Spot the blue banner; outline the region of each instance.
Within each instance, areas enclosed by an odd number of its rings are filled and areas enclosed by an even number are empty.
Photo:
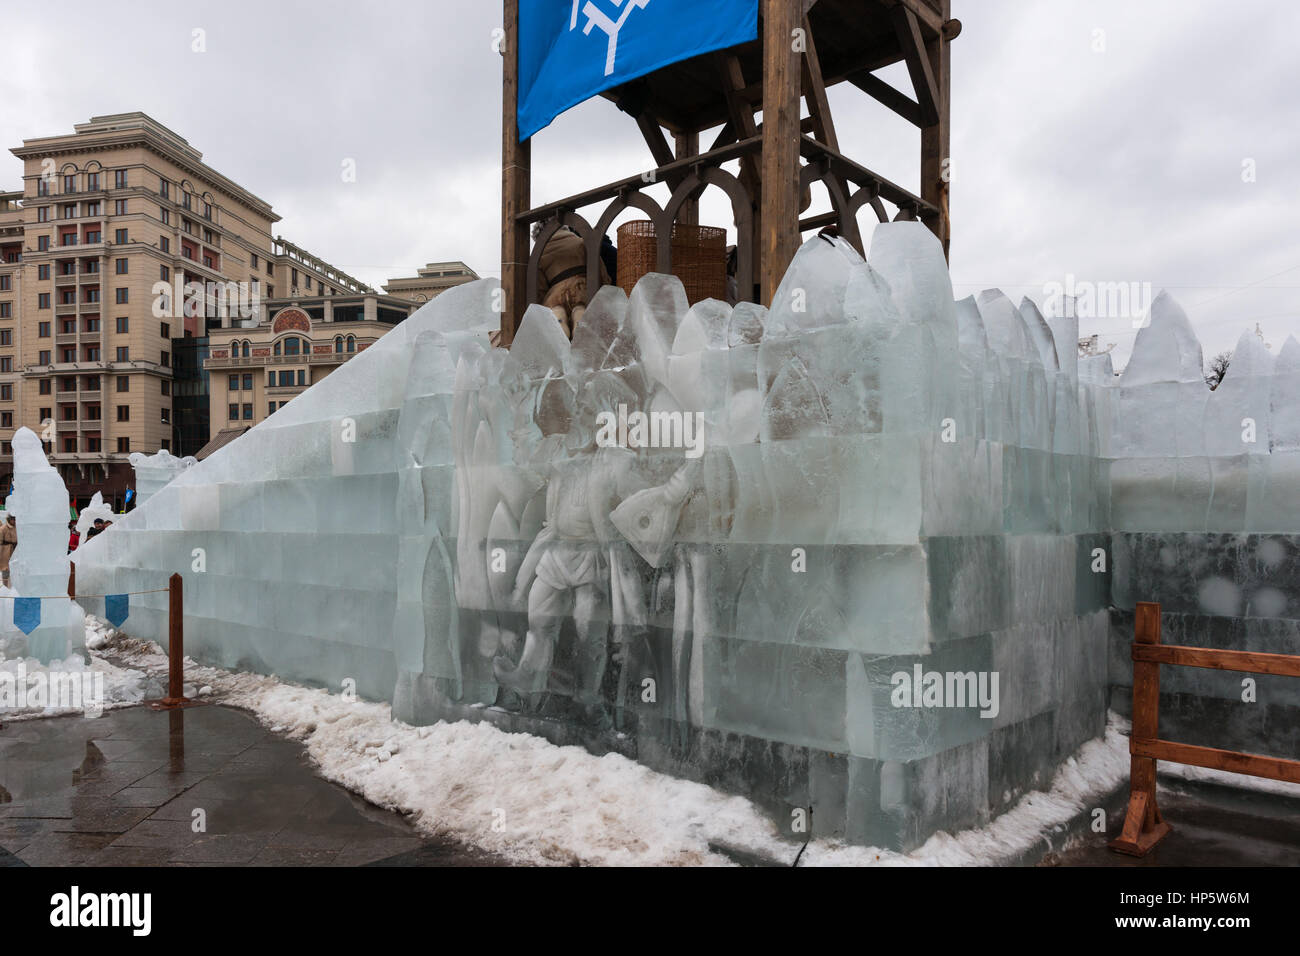
[[[520,4],[518,125],[521,140],[531,137],[564,111],[600,93],[675,62],[757,39],[758,0],[523,0]]]
[[[41,599],[32,597],[20,597],[14,599],[14,625],[25,634],[30,634],[39,626],[41,618]]]
[[[105,596],[105,618],[115,627],[120,627],[128,617],[129,611],[129,594],[111,594]]]

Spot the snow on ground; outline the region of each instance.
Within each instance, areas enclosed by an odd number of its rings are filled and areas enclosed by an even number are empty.
[[[286,683],[273,676],[231,672],[186,660],[186,680],[222,704],[249,710],[274,731],[303,743],[320,773],[380,806],[407,813],[424,832],[447,835],[522,863],[604,865],[727,865],[730,859],[710,849],[711,842],[792,864],[801,845],[778,834],[774,821],[747,799],[653,771],[617,754],[595,756],[576,746],[559,747],[531,735],[506,733],[489,724],[458,722],[416,728],[392,719],[390,707]],[[1061,767],[1048,793],[1033,792],[987,826],[953,835],[938,833],[920,848],[908,854],[823,840],[812,841],[799,865],[991,865],[1014,860],[1040,842],[1044,833],[1091,809],[1123,782],[1129,769],[1123,722],[1112,717],[1104,737],[1087,743]],[[159,646],[108,633],[96,639],[97,650],[142,671],[163,672],[168,661]]]
[[[112,631],[111,627],[87,618],[86,642],[92,653],[89,664],[77,655],[45,666],[34,658],[6,657],[0,652],[0,719],[8,721],[79,714],[93,716],[102,711],[135,705],[146,698],[160,696],[162,686],[146,670],[121,667],[92,652],[104,645]],[[76,705],[43,702],[53,701],[60,684],[67,685],[68,678],[77,681],[85,695]],[[38,696],[37,684],[44,685]]]

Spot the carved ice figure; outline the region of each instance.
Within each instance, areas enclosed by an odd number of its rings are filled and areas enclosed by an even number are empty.
[[[134,508],[138,509],[158,491],[187,469],[198,463],[194,457],[175,458],[164,448],[151,456],[138,452],[129,455],[128,460],[134,469],[136,480]]]
[[[41,598],[41,624],[27,636],[27,654],[46,664],[78,654],[84,657],[84,610],[66,597],[70,566],[67,555],[69,496],[62,478],[47,460],[39,437],[28,428],[22,427],[15,433],[12,444],[14,457],[13,493],[5,500],[5,511],[17,520],[18,544],[11,558],[11,585],[20,596]],[[14,653],[18,638],[10,641],[9,653]]]

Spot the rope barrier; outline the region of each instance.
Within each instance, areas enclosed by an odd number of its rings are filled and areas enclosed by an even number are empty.
[[[74,600],[82,598],[99,598],[117,595],[125,595],[129,596],[143,594],[168,592],[169,588],[154,589],[130,592],[116,592],[112,595],[108,594],[79,594],[72,596],[65,594],[50,596],[30,596],[40,600],[69,599]],[[0,595],[0,599],[6,599],[27,598],[29,595]]]

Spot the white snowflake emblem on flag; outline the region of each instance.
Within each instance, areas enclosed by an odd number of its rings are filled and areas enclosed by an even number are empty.
[[[616,19],[602,11],[592,0],[587,0],[580,13],[588,19],[583,29],[584,35],[590,35],[593,28],[598,28],[608,36],[607,54],[604,75],[608,76],[613,73],[616,59],[619,33],[633,10],[646,8],[652,0],[626,0],[627,5],[623,6],[624,0],[604,0],[617,8],[622,8]],[[570,31],[577,29],[578,23],[580,0],[573,0]]]

